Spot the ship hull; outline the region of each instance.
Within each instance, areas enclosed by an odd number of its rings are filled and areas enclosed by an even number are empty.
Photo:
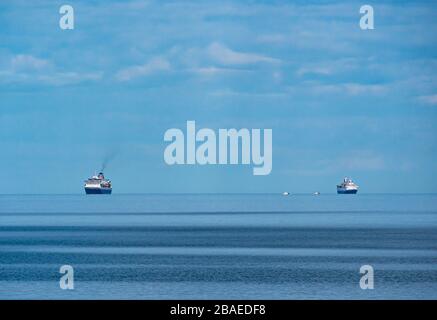
[[[85,188],[86,195],[87,194],[111,194],[112,190],[113,189],[107,188]]]
[[[357,189],[345,190],[338,189],[337,192],[339,194],[355,194],[359,191]]]

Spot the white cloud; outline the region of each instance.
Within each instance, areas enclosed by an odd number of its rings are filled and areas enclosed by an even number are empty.
[[[211,96],[222,97],[248,97],[250,98],[257,97],[274,98],[283,97],[287,95],[287,93],[279,92],[250,92],[236,91],[229,89],[222,89],[224,90],[219,90],[211,92],[210,94]]]
[[[296,73],[298,76],[302,76],[308,74],[328,75],[332,74],[332,72],[331,68],[327,67],[301,67],[303,68],[299,68]]]
[[[418,100],[423,103],[431,105],[437,105],[437,94],[433,94],[435,95],[426,95],[418,97]]]
[[[350,72],[355,71],[363,66],[376,67],[380,69],[383,67],[379,65],[375,66],[374,62],[374,57],[370,56],[371,57],[344,57],[334,60],[331,59],[327,60],[323,60],[315,62],[301,63],[301,67],[296,71],[296,76],[303,76],[308,74],[321,75],[331,75]]]
[[[20,55],[13,56],[11,60],[11,65],[12,69],[19,71],[28,70],[41,70],[49,66],[50,64],[48,60],[40,59],[30,55],[18,54]]]
[[[157,57],[142,65],[133,66],[123,69],[118,72],[116,76],[117,80],[122,81],[128,81],[135,78],[149,75],[157,72],[162,71],[170,70],[171,67],[169,62],[165,58]]]
[[[383,85],[364,84],[352,83],[348,83],[343,85],[347,93],[351,95],[368,94],[380,94],[385,92],[387,88]]]
[[[102,72],[88,72],[66,71],[57,70],[56,66],[49,60],[42,59],[28,54],[18,54],[7,59],[7,63],[4,64],[4,69],[0,71],[0,83],[14,83],[33,84],[56,85],[76,84],[85,81],[96,81],[102,78]]]
[[[214,75],[225,72],[226,69],[214,67],[202,67],[200,68],[192,69],[193,72],[203,75],[209,76]]]
[[[258,54],[237,52],[219,43],[214,42],[207,48],[207,52],[210,57],[214,60],[222,64],[227,65],[240,65],[260,63],[279,63],[280,60]]]
[[[226,68],[211,66],[207,67],[202,67],[194,68],[190,69],[191,72],[204,76],[213,76],[217,75],[230,74],[247,72],[251,72],[250,70],[246,70],[233,68]]]
[[[64,72],[59,72],[53,73],[38,76],[38,81],[48,84],[57,86],[61,85],[74,84],[79,83],[85,81],[96,81],[102,79],[102,73],[98,72],[92,73],[65,72]]]
[[[385,85],[370,84],[350,83],[328,84],[314,84],[310,83],[306,86],[312,93],[319,94],[343,94],[345,93],[352,96],[366,94],[376,95],[381,94],[387,91],[388,87]],[[290,89],[293,90],[293,88]]]

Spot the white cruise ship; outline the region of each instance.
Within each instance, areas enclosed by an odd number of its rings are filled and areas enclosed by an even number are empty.
[[[337,193],[340,194],[356,194],[358,191],[358,186],[350,179],[346,177],[341,184],[337,185]]]
[[[95,175],[85,181],[85,185],[84,186],[86,194],[111,194],[112,190],[112,188],[111,181],[105,179],[103,172],[101,172],[97,175]]]

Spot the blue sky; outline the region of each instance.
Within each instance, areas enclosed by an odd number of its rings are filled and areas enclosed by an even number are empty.
[[[384,192],[437,192],[437,2],[433,1],[143,1],[18,1],[0,2],[0,193],[82,193],[82,181],[100,167],[105,158],[111,158],[105,174],[114,182],[114,192],[250,192],[335,192],[335,185],[346,175],[355,179],[363,193]],[[273,170],[269,176],[253,176],[251,166],[169,166],[164,163],[164,132],[170,128],[184,128],[187,120],[195,120],[198,127],[221,128],[273,128]],[[75,29],[66,31],[59,29],[59,7],[66,2],[75,8]],[[359,28],[359,7],[364,4],[372,4],[375,11],[375,30],[364,31]]]

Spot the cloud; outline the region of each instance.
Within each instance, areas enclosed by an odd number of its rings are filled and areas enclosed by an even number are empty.
[[[369,84],[349,83],[347,83],[342,86],[345,88],[346,92],[350,94],[350,95],[371,94],[380,94],[385,92],[387,88],[383,85]]]
[[[61,71],[49,60],[43,59],[27,54],[18,54],[6,59],[6,63],[3,70],[0,70],[0,83],[7,84],[35,84],[54,85],[56,86],[61,85],[76,84],[85,81],[96,81],[102,79],[102,72],[90,72],[68,71]]]
[[[213,42],[207,49],[207,54],[214,60],[222,64],[227,65],[241,65],[261,63],[279,63],[280,60],[265,56],[257,54],[251,53],[244,53],[235,51],[217,42]]]
[[[153,59],[142,65],[133,66],[120,70],[116,75],[116,79],[120,81],[128,81],[136,78],[145,76],[150,75],[157,72],[171,70],[171,65],[166,59],[159,57]]]
[[[325,60],[325,59],[315,62],[305,62],[300,66],[296,72],[297,76],[313,75],[317,75],[330,76],[336,74],[352,72],[356,70],[364,65],[369,65],[373,66],[372,61],[373,57],[368,57],[361,58],[355,57],[342,57],[338,59],[332,60],[334,59]],[[377,66],[380,68],[382,66]]]
[[[36,78],[40,81],[46,84],[54,85],[58,86],[72,84],[76,84],[81,82],[90,81],[96,81],[102,79],[102,73],[98,72],[90,73],[66,72],[59,72],[55,73],[51,73],[46,75],[41,75]]]
[[[302,67],[297,70],[296,73],[298,76],[302,76],[308,74],[327,75],[333,74],[331,68],[327,67]]]
[[[437,105],[437,94],[432,94],[434,95],[429,95],[419,96],[418,99],[421,102],[430,105]]]
[[[224,68],[220,68],[212,66],[210,67],[203,67],[197,68],[190,70],[201,75],[204,75],[209,76],[218,74],[223,73],[227,71],[228,70]]]
[[[283,97],[287,95],[287,93],[281,92],[250,92],[236,91],[229,89],[222,89],[224,90],[219,90],[211,92],[210,94],[211,96],[222,97],[248,97],[250,98],[257,97],[274,98]]]
[[[352,96],[367,94],[376,95],[380,94],[385,93],[388,89],[387,85],[377,84],[371,84],[349,83],[327,84],[307,83],[306,86],[309,91],[315,94],[343,94],[345,93]],[[296,89],[291,88],[291,92]]]
[[[13,56],[11,60],[11,65],[12,69],[17,70],[41,70],[48,67],[50,64],[48,60],[40,59],[35,57],[31,55],[19,54],[20,55]]]
[[[217,42],[213,42],[206,47],[190,47],[186,48],[179,46],[173,47],[164,54],[168,60],[172,60],[172,67],[176,70],[189,72],[202,77],[210,77],[226,75],[230,76],[239,74],[255,72],[249,67],[260,63],[275,64],[280,63],[280,60],[258,54],[245,52],[237,52],[224,45]],[[148,73],[149,69],[149,64],[144,65],[144,66],[129,68],[118,74],[118,79],[127,78],[131,78],[131,73],[135,75],[138,73]],[[124,71],[128,71],[125,75]]]
[[[246,70],[234,68],[226,68],[213,66],[209,66],[207,67],[203,67],[193,68],[189,70],[192,72],[198,74],[202,76],[210,76],[221,75],[239,73],[244,73],[251,72],[250,70]]]

